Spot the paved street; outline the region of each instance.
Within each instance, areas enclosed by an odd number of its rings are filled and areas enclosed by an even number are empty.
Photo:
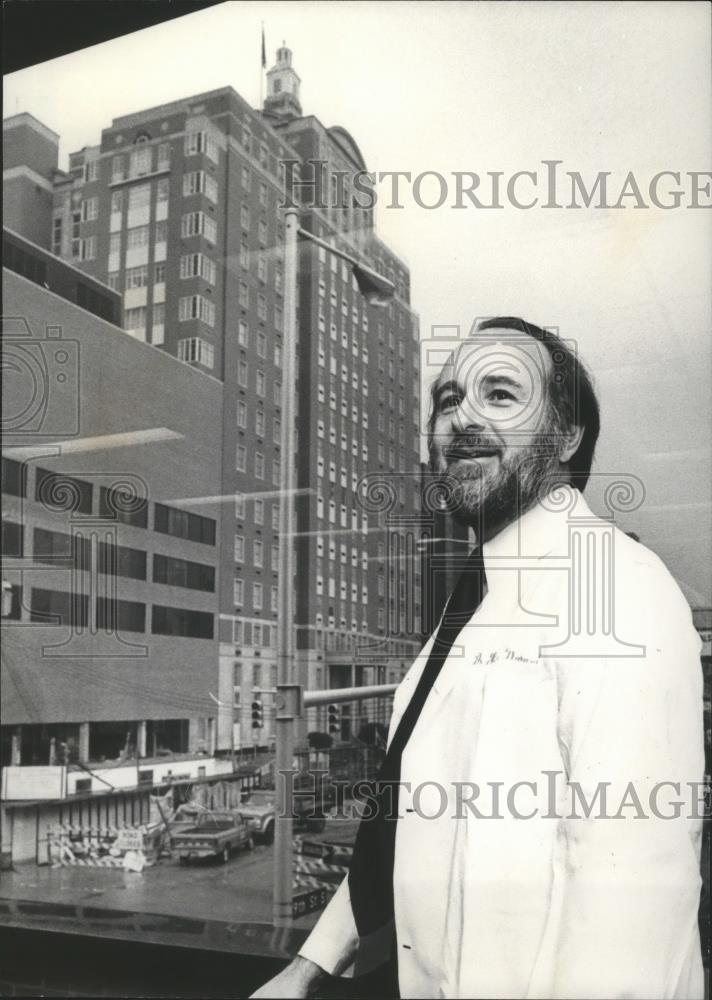
[[[157,864],[139,874],[118,869],[73,867],[55,869],[30,863],[17,866],[15,871],[3,873],[1,895],[5,898],[55,902],[145,913],[160,913],[200,919],[239,922],[271,923],[271,902],[274,846],[258,845],[251,851],[243,850],[233,855],[226,865],[210,860],[180,866],[176,858],[161,858]],[[339,843],[353,843],[358,821],[329,819],[324,833],[304,835],[313,840],[327,840]],[[309,915],[294,922],[296,928],[308,928],[315,922],[317,915]]]

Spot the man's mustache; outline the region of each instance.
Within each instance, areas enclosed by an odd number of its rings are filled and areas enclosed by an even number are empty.
[[[492,438],[481,435],[468,434],[459,436],[449,444],[444,453],[447,460],[455,460],[459,458],[471,458],[480,456],[497,455],[501,453],[501,444]]]

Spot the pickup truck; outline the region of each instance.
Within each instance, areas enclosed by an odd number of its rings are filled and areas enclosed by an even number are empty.
[[[254,845],[252,828],[242,817],[233,812],[209,812],[199,814],[195,825],[171,836],[171,847],[181,864],[196,858],[217,857],[224,862],[228,861],[231,851],[244,847],[251,850]]]
[[[270,844],[274,841],[275,823],[275,790],[263,789],[252,789],[243,793],[241,804],[236,811],[251,827],[255,839],[263,843]]]
[[[292,788],[293,792],[293,818],[297,829],[305,829],[311,832],[322,832],[326,825],[325,811],[331,810],[336,803],[336,790],[330,783],[307,772],[302,772],[294,775]],[[241,815],[253,825],[256,837],[266,843],[272,843],[274,836],[274,823],[276,812],[276,792],[274,788],[263,788],[246,791],[238,809]]]

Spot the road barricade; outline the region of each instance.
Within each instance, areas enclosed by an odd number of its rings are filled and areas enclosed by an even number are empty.
[[[353,852],[349,845],[340,845],[298,837],[293,840],[293,888],[301,890],[307,888],[324,888],[333,893],[348,872],[348,864]]]
[[[53,828],[48,828],[47,835],[48,862],[55,868],[66,867],[125,868],[127,856],[130,860],[138,853],[146,860],[141,867],[147,867],[155,864],[160,854],[164,831],[157,827],[148,827],[144,824],[135,824],[130,826],[84,827],[67,824],[61,824]]]

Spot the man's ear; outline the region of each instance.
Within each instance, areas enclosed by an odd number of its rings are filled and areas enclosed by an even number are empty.
[[[568,463],[579,448],[585,428],[582,426],[574,425],[569,430],[562,433],[559,448],[559,459],[562,464]]]

